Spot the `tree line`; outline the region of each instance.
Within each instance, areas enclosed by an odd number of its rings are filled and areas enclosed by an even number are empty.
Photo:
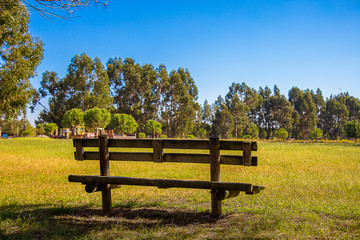
[[[191,134],[202,138],[214,135],[224,138],[237,138],[250,137],[271,139],[279,129],[285,129],[291,138],[300,139],[309,139],[321,130],[324,137],[333,139],[345,137],[346,123],[350,121],[358,121],[360,117],[360,100],[347,94],[343,93],[324,99],[320,88],[315,91],[308,89],[304,90],[294,87],[290,90],[287,97],[281,93],[276,84],[272,91],[268,86],[256,90],[243,83],[233,83],[225,97],[219,96],[217,100],[210,105],[207,100],[202,104],[197,103],[198,91],[194,81],[187,69],[180,68],[169,71],[164,64],[156,68],[150,64],[140,65],[130,58],[110,58],[104,66],[98,58],[92,59],[84,53],[74,57],[69,64],[67,73],[64,78],[59,78],[56,72],[47,71],[43,74],[40,88],[35,102],[48,97],[49,109],[41,112],[37,123],[53,122],[61,127],[64,114],[71,109],[78,108],[84,112],[93,108],[105,109],[113,114],[127,114],[133,117],[138,125],[137,132],[145,132],[145,127],[148,120],[159,122],[162,126],[162,132],[169,137],[185,137]]]

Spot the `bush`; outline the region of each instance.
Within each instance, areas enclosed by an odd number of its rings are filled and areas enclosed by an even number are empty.
[[[34,136],[35,134],[35,133],[34,129],[32,129],[28,130],[22,131],[22,135],[25,137],[30,136]]]
[[[188,137],[186,138],[191,139],[195,139],[197,138],[193,135],[191,134],[186,136]]]
[[[251,139],[253,137],[250,135],[246,135],[242,137],[245,139]]]
[[[160,138],[167,138],[167,135],[160,135]]]
[[[284,140],[287,138],[288,138],[288,132],[283,128],[281,128],[275,132],[275,137],[279,139]]]
[[[144,133],[138,133],[137,138],[146,138],[146,134]]]

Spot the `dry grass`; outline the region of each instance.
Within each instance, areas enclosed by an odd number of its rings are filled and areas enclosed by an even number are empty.
[[[208,216],[210,194],[205,190],[179,189],[160,189],[149,187],[126,186],[113,192],[114,215],[110,217],[103,216],[101,209],[101,198],[99,193],[86,194],[82,185],[68,182],[66,177],[70,174],[99,174],[98,162],[92,161],[78,162],[74,160],[73,148],[70,140],[61,140],[20,138],[0,141],[0,239],[310,239],[360,239],[360,208],[359,204],[360,188],[360,145],[332,143],[259,143],[259,167],[222,166],[222,181],[247,182],[267,186],[266,190],[256,196],[243,195],[223,202],[224,217],[216,220]],[[200,164],[150,163],[119,162],[111,164],[111,175],[125,176],[209,180],[209,166]]]

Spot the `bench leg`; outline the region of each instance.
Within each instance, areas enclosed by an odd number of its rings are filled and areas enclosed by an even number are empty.
[[[219,138],[215,137],[211,137],[209,140],[210,150],[210,169],[211,181],[220,181],[220,143]],[[221,206],[221,202],[217,197],[216,190],[212,188],[211,193],[211,216],[215,217],[219,217],[222,213]]]
[[[222,212],[221,205],[221,200],[218,200],[216,192],[216,190],[211,190],[211,216],[213,217],[217,217],[221,216]]]
[[[110,176],[109,154],[108,147],[108,140],[107,135],[101,135],[98,137],[99,147],[100,166],[100,170],[101,176]],[[104,184],[102,187],[102,198],[103,208],[104,214],[109,215],[110,215],[112,210],[112,206],[111,193],[110,184]]]
[[[112,210],[112,204],[111,193],[110,184],[104,184],[102,187],[102,200],[103,210],[104,214],[109,215],[111,214]]]

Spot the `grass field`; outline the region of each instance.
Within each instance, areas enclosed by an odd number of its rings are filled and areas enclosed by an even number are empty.
[[[360,145],[348,144],[260,142],[258,151],[259,167],[221,166],[221,181],[247,182],[266,186],[266,190],[256,195],[251,196],[243,194],[236,198],[225,200],[223,204],[224,217],[217,219],[209,218],[210,200],[209,191],[186,189],[160,189],[149,187],[125,186],[120,189],[113,190],[114,215],[108,218],[101,213],[101,193],[87,194],[81,184],[67,182],[68,174],[99,174],[98,162],[92,161],[78,162],[74,160],[74,151],[71,140],[57,140],[36,138],[0,139],[0,239],[360,239]],[[165,164],[122,162],[111,163],[111,174],[122,176],[209,180],[209,166],[198,164]]]

